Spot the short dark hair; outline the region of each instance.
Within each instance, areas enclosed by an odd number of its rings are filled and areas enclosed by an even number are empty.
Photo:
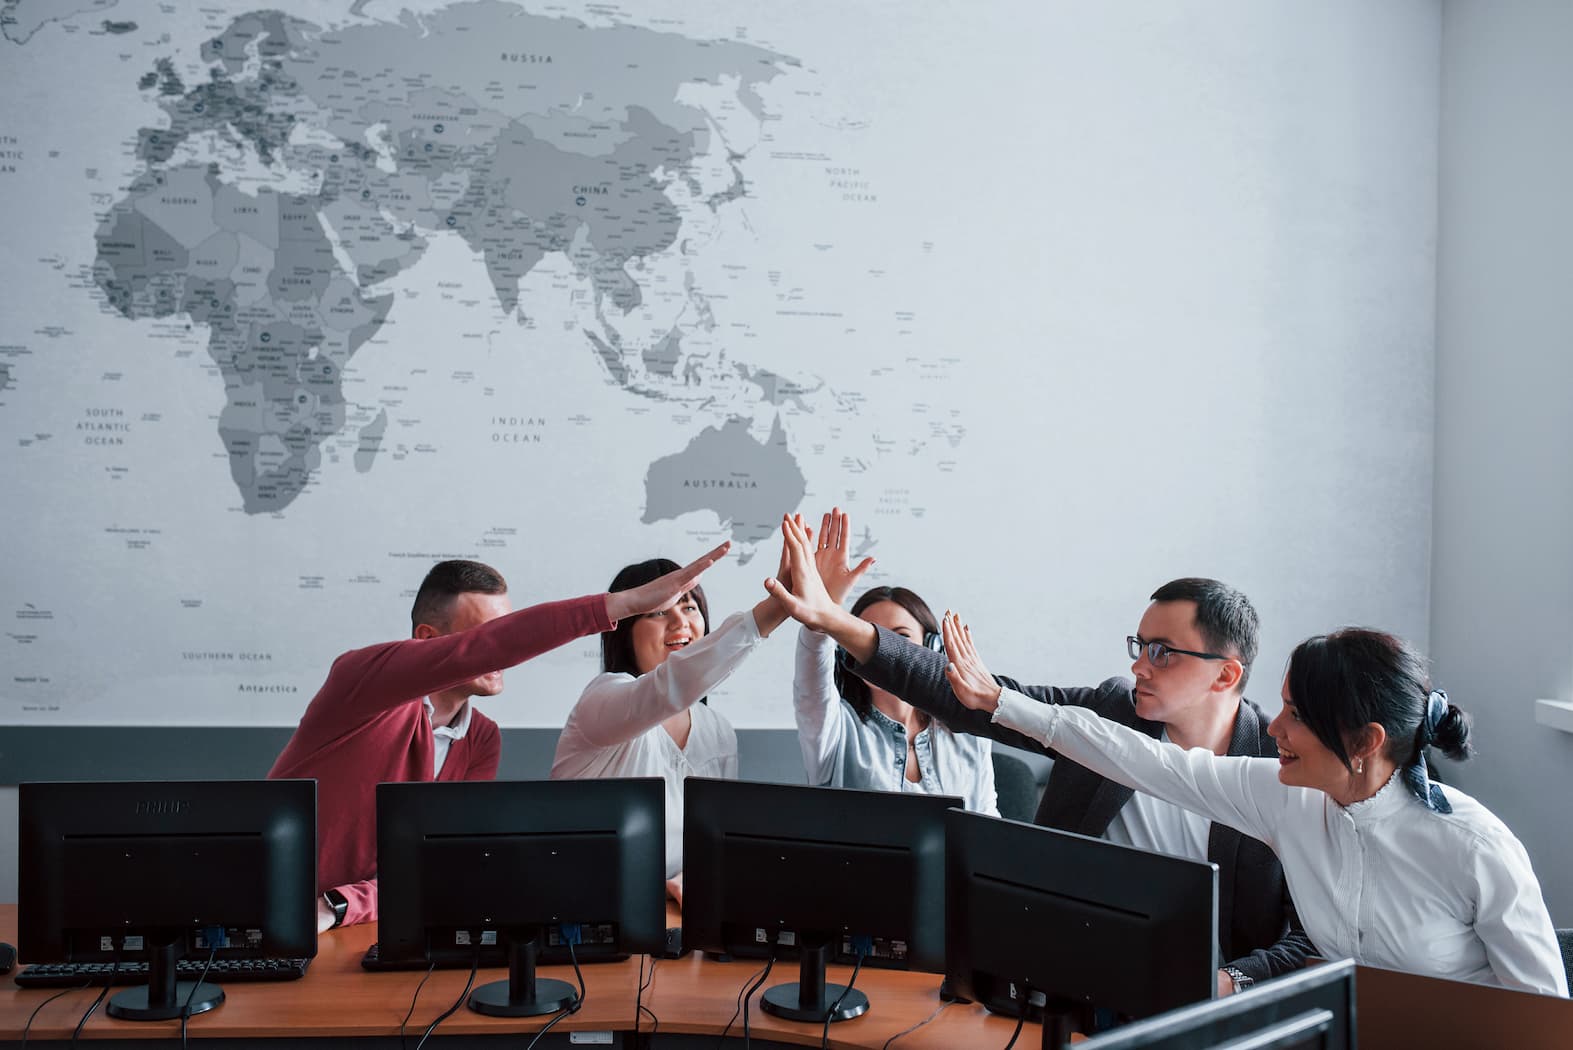
[[[642,618],[642,614],[622,618],[612,630],[601,634],[602,671],[631,674],[636,677],[641,674],[634,654],[631,635],[634,624]],[[655,558],[626,566],[615,575],[608,589],[611,593],[635,588],[681,568],[676,562],[665,558]],[[701,587],[696,584],[687,593],[699,608],[706,632],[710,631],[707,601]]]
[[[1239,660],[1242,666],[1242,674],[1237,689],[1243,691],[1259,649],[1259,617],[1249,599],[1240,591],[1215,579],[1194,577],[1174,579],[1161,586],[1151,595],[1150,600],[1156,602],[1190,601],[1196,604],[1195,622],[1208,649]]]
[[[925,634],[938,634],[940,629],[937,619],[925,601],[912,590],[902,587],[878,586],[867,591],[856,600],[851,609],[853,616],[859,615],[869,607],[880,602],[891,602],[901,607],[916,620]],[[840,696],[850,704],[861,720],[866,722],[872,710],[872,697],[869,685],[855,674],[844,668],[841,655],[838,651],[834,672],[835,682]]]
[[[417,592],[411,611],[412,629],[424,623],[445,630],[453,599],[464,593],[507,594],[507,583],[501,574],[491,567],[479,562],[463,560],[448,560],[435,564],[426,576]]]
[[[1373,722],[1381,725],[1387,736],[1386,755],[1400,767],[1415,763],[1423,746],[1436,745],[1447,757],[1461,760],[1471,755],[1469,715],[1450,702],[1444,717],[1428,740],[1421,739],[1432,686],[1422,657],[1402,639],[1385,632],[1363,628],[1345,628],[1334,633],[1309,637],[1293,650],[1286,675],[1289,697],[1300,719],[1346,767],[1350,767],[1346,738]]]

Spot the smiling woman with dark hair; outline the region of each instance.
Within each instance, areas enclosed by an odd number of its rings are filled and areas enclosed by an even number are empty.
[[[665,608],[622,620],[602,636],[602,671],[587,685],[570,714],[558,741],[551,778],[661,777],[665,780],[666,861],[669,892],[681,903],[683,780],[690,775],[736,779],[738,772],[736,734],[726,718],[701,701],[736,669],[785,618],[785,612],[773,597],[759,602],[752,610],[733,614],[711,632],[705,594],[697,585]],[[624,567],[611,582],[610,593],[635,588],[668,572],[666,559],[653,559]]]
[[[1120,783],[1152,793],[1263,840],[1277,854],[1307,932],[1322,954],[1393,969],[1565,997],[1568,983],[1554,931],[1526,851],[1504,823],[1469,795],[1431,782],[1425,752],[1435,746],[1454,759],[1468,757],[1469,716],[1430,685],[1420,656],[1401,639],[1381,631],[1353,628],[1307,639],[1292,654],[1284,682],[1282,711],[1269,728],[1278,745],[1280,759],[1221,757],[1201,749],[1180,750],[1074,708],[1041,705],[998,685],[979,659],[968,629],[949,616],[943,626],[952,688],[963,703]]]

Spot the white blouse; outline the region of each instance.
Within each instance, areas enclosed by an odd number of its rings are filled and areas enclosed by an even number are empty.
[[[762,641],[751,611],[733,614],[711,633],[672,653],[661,665],[641,676],[604,671],[588,684],[571,712],[558,742],[550,777],[556,779],[659,777],[665,781],[666,875],[670,879],[682,872],[683,780],[689,775],[737,779],[738,765],[736,733],[724,716],[697,701],[724,681]],[[691,727],[686,745],[681,749],[660,723],[686,710],[690,713]]]
[[[1526,852],[1508,828],[1483,806],[1451,785],[1443,788],[1454,812],[1433,812],[1413,796],[1396,775],[1375,796],[1345,808],[1320,790],[1282,785],[1276,759],[1227,756],[1162,743],[1082,709],[1041,704],[1006,688],[993,721],[1034,737],[1072,760],[1112,780],[1167,799],[1265,842],[1279,856],[1290,892],[1309,936],[1323,955],[1391,969],[1566,997],[1567,980],[1554,930]]]

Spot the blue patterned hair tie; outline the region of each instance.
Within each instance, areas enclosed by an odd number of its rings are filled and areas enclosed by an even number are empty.
[[[1446,692],[1434,689],[1428,696],[1426,714],[1418,733],[1417,759],[1414,763],[1404,768],[1402,775],[1405,785],[1428,809],[1445,814],[1453,811],[1439,784],[1430,783],[1425,751],[1432,741],[1439,726],[1446,716],[1449,706]]]
[[[1428,696],[1428,705],[1425,720],[1425,732],[1427,745],[1433,740],[1436,732],[1441,723],[1445,719],[1449,706],[1447,694],[1441,690],[1432,690]]]

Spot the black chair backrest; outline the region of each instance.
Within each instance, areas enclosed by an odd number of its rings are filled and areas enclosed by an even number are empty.
[[[1031,823],[1035,816],[1041,795],[1041,790],[1030,766],[1025,761],[997,750],[992,753],[998,809],[1002,817]]]
[[[1563,960],[1565,971],[1570,987],[1573,988],[1573,928],[1555,930]]]

